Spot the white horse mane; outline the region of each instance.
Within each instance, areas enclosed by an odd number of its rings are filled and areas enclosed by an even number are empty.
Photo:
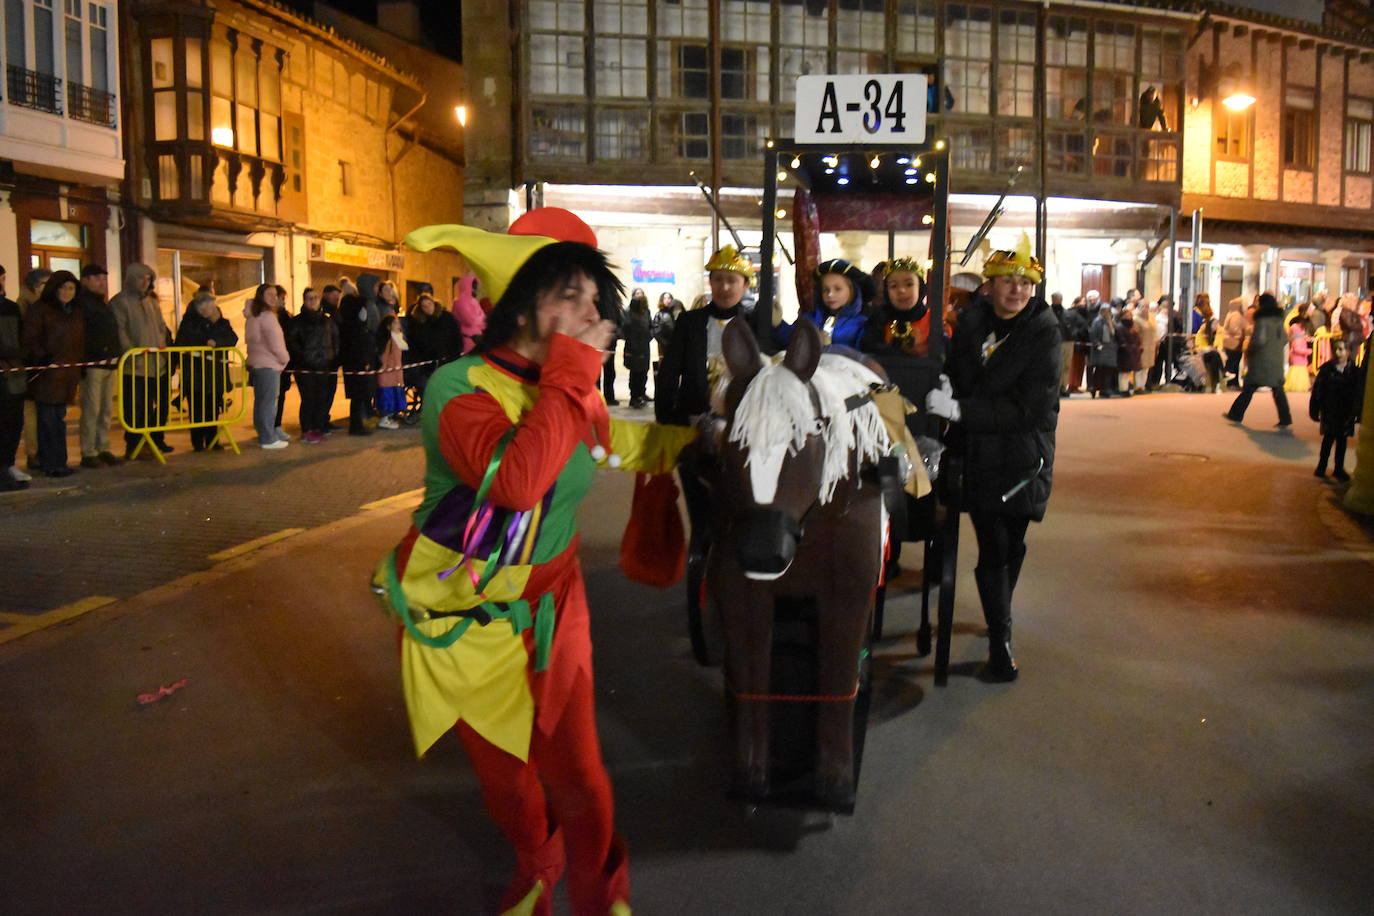
[[[823,354],[811,381],[820,405],[818,418],[807,385],[783,365],[781,356],[765,363],[748,386],[735,413],[730,439],[746,452],[756,501],[765,504],[773,501],[784,457],[797,454],[811,434],[822,435],[825,452],[819,496],[821,504],[829,503],[840,480],[849,477],[853,452],[859,465],[879,459],[889,451],[891,443],[881,415],[871,399],[851,411],[846,404],[847,398],[867,393],[872,385],[882,385],[881,378],[857,361],[838,354]]]

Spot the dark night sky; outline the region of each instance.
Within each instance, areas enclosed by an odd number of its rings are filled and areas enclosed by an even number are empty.
[[[461,5],[459,0],[418,0],[424,34],[435,51],[456,60],[461,60]],[[324,5],[332,7],[368,23],[376,25],[377,0],[325,0]],[[288,4],[308,14],[313,4],[312,0],[286,0]]]

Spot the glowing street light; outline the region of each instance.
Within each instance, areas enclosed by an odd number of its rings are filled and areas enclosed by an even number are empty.
[[[467,109],[465,105],[459,105],[454,108],[456,118],[461,127],[466,127]]]

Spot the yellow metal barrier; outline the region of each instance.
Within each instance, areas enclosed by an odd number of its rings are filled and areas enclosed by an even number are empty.
[[[135,459],[146,445],[161,464],[167,463],[163,453],[152,441],[153,434],[198,428],[218,427],[210,445],[225,442],[237,453],[241,452],[230,431],[230,425],[241,421],[245,413],[247,374],[245,355],[235,347],[166,347],[130,349],[122,355],[117,366],[120,383],[116,393],[117,414],[124,429],[142,437],[130,456]]]

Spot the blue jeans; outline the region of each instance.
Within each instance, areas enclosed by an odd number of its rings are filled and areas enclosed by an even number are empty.
[[[271,368],[250,368],[250,382],[254,390],[253,418],[260,444],[269,444],[277,440],[275,421],[282,372]]]

